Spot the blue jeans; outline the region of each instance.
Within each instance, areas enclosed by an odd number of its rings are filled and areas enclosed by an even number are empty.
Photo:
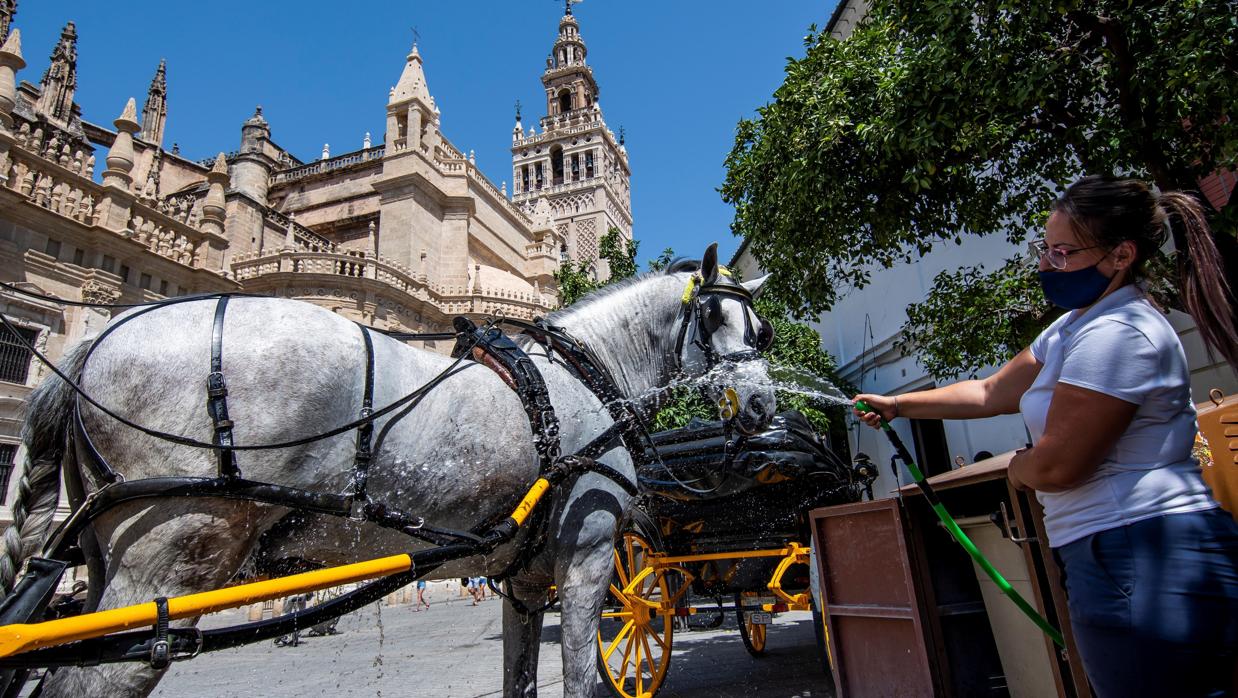
[[[1099,698],[1139,696],[1233,696],[1238,654],[1238,524],[1222,509],[1166,515],[1090,535],[1054,550],[1063,566],[1071,621],[1085,671]]]

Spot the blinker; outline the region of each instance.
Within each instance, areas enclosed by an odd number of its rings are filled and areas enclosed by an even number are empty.
[[[720,299],[715,295],[710,295],[701,305],[701,324],[706,334],[712,334],[718,330],[722,323],[723,318]]]

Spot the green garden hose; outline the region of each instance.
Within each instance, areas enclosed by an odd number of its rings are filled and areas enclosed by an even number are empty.
[[[1065,647],[1061,632],[1055,628],[1026,601],[994,567],[962,530],[940,501],[936,493],[926,481],[901,439],[886,420],[882,417],[880,425],[901,459],[905,463],[915,482],[948,532],[968,553],[977,565],[981,567],[997,586],[1016,606],[1060,647]],[[874,411],[863,400],[855,402],[855,408],[861,412],[870,412]]]

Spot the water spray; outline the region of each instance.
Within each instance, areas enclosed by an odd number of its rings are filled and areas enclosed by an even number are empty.
[[[927,482],[899,436],[892,428],[888,421],[881,417],[880,426],[912,476],[914,481],[947,531],[968,553],[975,562],[1016,606],[1060,647],[1065,648],[1064,640],[1060,631],[1054,627],[1025,600],[995,568],[961,529],[939,500],[936,492]],[[861,412],[874,412],[868,404],[862,400],[857,400],[854,405],[855,409]]]

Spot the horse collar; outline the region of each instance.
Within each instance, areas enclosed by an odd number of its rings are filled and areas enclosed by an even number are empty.
[[[529,420],[539,458],[540,469],[545,473],[560,456],[559,422],[553,408],[545,382],[533,361],[522,349],[496,327],[481,328],[463,315],[453,319],[453,327],[458,333],[457,343],[452,352],[452,358],[459,358],[467,353],[470,358],[494,371],[520,398]]]

